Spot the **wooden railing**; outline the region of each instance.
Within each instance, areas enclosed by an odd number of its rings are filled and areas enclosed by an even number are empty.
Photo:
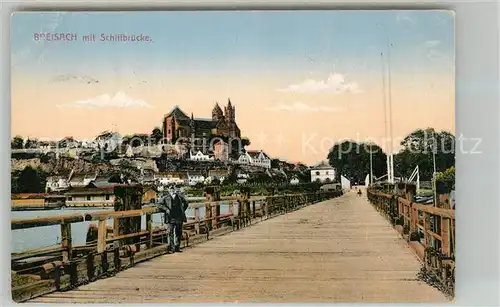
[[[14,301],[21,302],[54,291],[70,289],[130,267],[136,263],[167,253],[167,234],[164,226],[153,227],[152,215],[161,212],[155,205],[136,210],[118,211],[111,210],[79,214],[70,214],[29,219],[11,219],[11,229],[15,230],[56,225],[60,225],[61,245],[29,250],[12,254],[12,291]],[[188,204],[194,211],[194,219],[184,223],[182,241],[184,247],[245,227],[255,222],[298,209],[309,204],[339,196],[342,192],[318,192],[315,193],[243,198],[195,203]],[[86,244],[73,245],[72,224],[95,220],[97,225],[87,235]],[[221,205],[229,206],[228,213],[221,214]],[[113,227],[108,227],[106,221],[113,219]],[[145,225],[142,225],[142,216],[145,216]],[[201,208],[206,212],[201,216]]]
[[[431,276],[441,284],[443,290],[451,295],[454,295],[455,241],[455,209],[445,209],[423,204],[416,203],[401,196],[387,194],[378,190],[368,189],[368,198],[375,208],[385,216],[394,227],[400,231],[405,239],[413,245],[417,253],[424,263],[424,271]],[[421,246],[421,254],[418,252]]]

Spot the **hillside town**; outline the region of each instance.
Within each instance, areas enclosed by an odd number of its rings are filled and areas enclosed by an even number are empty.
[[[336,179],[335,169],[325,162],[310,166],[297,162],[285,161],[267,154],[264,149],[252,150],[247,148],[251,141],[243,137],[236,121],[235,107],[229,99],[223,111],[218,102],[214,107],[210,118],[196,118],[192,113],[189,117],[179,106],[175,106],[162,120],[161,127],[154,128],[151,134],[139,134],[122,136],[118,131],[105,131],[88,141],[67,137],[57,141],[49,141],[16,137],[12,141],[12,185],[13,201],[31,203],[35,197],[47,207],[67,206],[98,207],[113,205],[113,186],[124,184],[139,183],[149,188],[153,194],[147,194],[144,199],[145,203],[155,202],[161,192],[173,185],[180,186],[191,192],[193,196],[200,196],[202,188],[209,185],[219,185],[228,187],[227,194],[231,194],[240,185],[261,186],[269,185],[294,186],[313,183],[333,183]],[[351,184],[343,176],[341,185]]]

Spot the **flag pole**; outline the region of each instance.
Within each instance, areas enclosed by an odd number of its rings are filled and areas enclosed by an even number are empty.
[[[393,46],[388,42],[387,66],[388,68],[388,85],[389,89],[388,98],[389,109],[390,135],[390,171],[391,177],[389,182],[394,183],[394,165],[393,156],[394,158],[393,151],[393,128],[392,107],[392,93],[391,74],[390,53],[390,48]]]
[[[386,143],[387,139],[388,129],[387,115],[386,96],[386,92],[385,71],[384,54],[385,53],[381,52],[381,63],[382,75],[381,73],[382,79],[382,98],[383,102],[384,118],[384,135],[385,141],[384,139],[383,149],[386,153],[386,158],[387,176],[387,180],[390,181],[390,159],[388,147]]]

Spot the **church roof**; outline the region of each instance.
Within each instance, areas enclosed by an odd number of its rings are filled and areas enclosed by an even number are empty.
[[[178,118],[177,116],[177,121],[178,121],[180,125],[185,126],[189,126],[191,121],[191,119],[185,118]]]
[[[189,119],[189,117],[177,106],[175,106],[172,110],[167,116],[168,117],[174,117],[174,116],[179,119]]]
[[[332,169],[334,168],[327,163],[328,162],[323,161],[318,164],[312,167],[312,169],[318,170],[319,169]]]
[[[210,119],[202,119],[199,118],[195,119],[197,129],[211,129],[216,127],[217,123],[217,121],[214,121]]]

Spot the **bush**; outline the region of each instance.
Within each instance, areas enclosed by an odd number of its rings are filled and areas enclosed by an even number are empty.
[[[408,234],[410,232],[410,228],[409,225],[404,225],[403,228],[403,232],[404,234]]]
[[[402,216],[398,216],[400,217],[396,219],[396,223],[395,224],[397,225],[404,226],[404,216],[400,215]]]
[[[412,241],[420,241],[420,236],[418,232],[416,231],[415,231],[411,233],[409,237],[409,240]]]

